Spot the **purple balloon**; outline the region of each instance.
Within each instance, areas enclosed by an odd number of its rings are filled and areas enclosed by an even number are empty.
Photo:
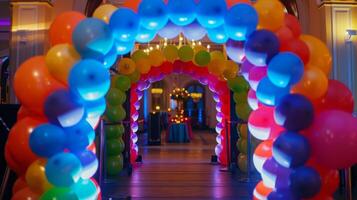
[[[256,66],[249,62],[249,60],[245,58],[244,60],[243,58],[242,66],[240,72],[240,73],[245,79],[245,80],[249,81],[249,73],[250,69],[254,68],[252,67],[256,67]]]
[[[164,28],[159,31],[158,34],[159,36],[163,38],[172,39],[176,37],[181,33],[182,29],[183,28],[174,24],[170,21],[169,21]]]
[[[84,115],[85,111],[84,106],[77,101],[79,101],[76,96],[75,96],[66,90],[58,90],[49,95],[45,102],[44,109],[45,114],[50,122],[54,124],[59,125],[63,127],[69,127],[74,125],[81,121]]]
[[[291,169],[281,166],[274,158],[270,158],[264,163],[263,167],[262,174],[261,174],[265,184],[269,187],[277,189],[284,189],[288,188],[289,178],[292,171]]]
[[[238,63],[242,63],[245,56],[244,47],[244,42],[242,41],[237,41],[230,39],[229,39],[226,44],[226,48],[227,54],[232,60]]]
[[[194,22],[188,25],[183,27],[183,31],[182,31],[185,37],[190,40],[194,40],[196,41],[202,39],[207,33],[206,29],[201,26],[197,21],[194,21]]]

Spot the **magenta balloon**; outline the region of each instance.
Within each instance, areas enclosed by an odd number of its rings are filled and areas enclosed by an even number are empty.
[[[308,137],[310,143],[313,151],[313,154],[318,162],[326,167],[333,169],[342,169],[347,168],[357,163],[357,150],[356,146],[357,142],[357,119],[353,117],[350,113],[345,112],[336,110],[332,110],[330,111],[322,112],[317,115],[314,122]]]
[[[243,77],[248,81],[249,79],[249,71],[254,67],[256,66],[254,65],[247,60],[249,59],[244,58],[242,64],[240,72]]]
[[[245,56],[244,49],[244,42],[240,41],[236,41],[231,39],[229,39],[226,44],[226,48],[227,54],[232,60],[238,63],[242,63]]]
[[[254,67],[250,69],[248,79],[249,79],[249,83],[252,89],[256,91],[259,83],[263,78],[267,76],[267,67]]]
[[[256,93],[254,90],[250,89],[248,93],[248,104],[251,108],[253,110],[257,110],[259,107],[259,102],[257,98]]]

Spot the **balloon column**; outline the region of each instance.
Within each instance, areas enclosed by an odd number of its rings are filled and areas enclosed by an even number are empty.
[[[8,165],[19,175],[13,199],[97,199],[100,191],[92,177],[96,171],[98,164],[93,143],[94,129],[106,107],[105,97],[110,88],[110,75],[108,69],[116,62],[117,56],[131,52],[135,42],[148,43],[158,34],[173,38],[180,29],[184,36],[191,40],[199,40],[207,34],[214,43],[227,43],[227,54],[236,62],[242,63],[241,76],[237,77],[238,68],[235,63],[226,60],[221,52],[196,51],[189,46],[180,46],[178,50],[168,44],[165,48],[133,53],[132,59],[122,59],[117,71],[125,77],[117,80],[114,88],[124,91],[132,85],[131,109],[132,133],[137,129],[135,110],[139,109],[140,92],[148,88],[152,82],[162,79],[166,73],[185,73],[205,84],[214,92],[218,123],[216,128],[218,144],[215,149],[221,163],[227,164],[226,147],[225,121],[229,119],[229,88],[240,96],[246,95],[248,88],[242,77],[249,82],[250,88],[247,102],[237,101],[237,110],[243,119],[248,117],[248,128],[253,136],[264,141],[256,149],[253,160],[263,179],[255,188],[254,199],[329,199],[338,184],[338,174],[336,170],[348,167],[356,163],[357,121],[351,114],[354,104],[351,92],[340,82],[327,79],[332,65],[329,49],[317,38],[302,34],[297,18],[284,13],[284,6],[277,0],[258,0],[252,5],[240,0],[199,0],[170,0],[167,5],[161,0],[129,1],[129,7],[118,8],[105,5],[99,7],[93,18],[85,18],[82,14],[74,12],[63,13],[55,19],[49,30],[51,48],[46,55],[30,58],[21,65],[14,76],[14,90],[22,105],[18,121],[12,129],[6,145],[5,154]],[[109,105],[108,117],[120,122],[121,105]],[[137,138],[133,133],[131,149],[137,149],[134,142]],[[248,104],[253,110],[249,116]]]

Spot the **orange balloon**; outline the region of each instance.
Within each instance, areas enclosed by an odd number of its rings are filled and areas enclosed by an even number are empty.
[[[24,188],[16,193],[14,195],[11,200],[36,200],[40,199],[40,194],[36,193],[33,191],[28,187],[27,187],[25,188]]]
[[[23,189],[27,187],[28,187],[28,186],[24,177],[25,176],[22,176],[18,178],[15,182],[12,189],[12,193],[14,194]]]
[[[120,74],[127,75],[131,74],[135,71],[136,67],[136,65],[134,61],[132,59],[128,58],[124,58],[120,60],[118,65],[117,68]]]
[[[308,47],[310,54],[310,59],[308,63],[308,65],[316,67],[323,71],[328,76],[330,72],[332,67],[332,59],[331,54],[329,50],[325,44],[322,41],[315,37],[310,35],[301,35],[300,38],[303,42],[305,42]]]
[[[29,144],[29,139],[30,135],[34,129],[39,125],[45,123],[45,120],[36,118],[27,117],[19,121],[17,121],[10,131],[8,139],[6,145],[6,151],[8,151],[8,155],[6,159],[9,164],[13,163],[17,164],[18,169],[13,169],[19,174],[24,174],[29,165],[33,162],[39,158],[31,151]]]
[[[280,1],[276,0],[258,0],[254,5],[255,8],[258,14],[259,21],[258,28],[261,29],[265,29],[269,30],[274,31],[278,30],[284,23],[285,15],[284,11],[284,7]]]
[[[133,11],[137,11],[138,7],[142,0],[126,0],[123,5],[123,7],[129,8],[133,10]]]
[[[211,60],[211,61],[207,66],[208,69],[211,74],[221,77],[224,71],[226,66],[225,65],[225,60],[219,59],[213,59],[215,60]]]
[[[254,194],[258,194],[261,197],[268,197],[269,195],[273,190],[274,189],[269,188],[264,185],[263,181],[260,181],[256,186],[254,190]]]
[[[46,99],[49,94],[56,90],[62,89],[65,87],[57,81],[51,76],[45,63],[45,56],[37,56],[32,58],[31,58],[23,63],[16,72],[14,78],[14,88],[16,95],[21,103],[23,105],[31,111],[41,115],[43,115],[44,104]]]
[[[67,43],[72,44],[72,35],[73,31],[80,21],[81,21],[87,17],[80,12],[70,11],[69,12],[65,12],[57,16],[51,25],[49,30],[49,34],[50,42],[52,46],[58,44]]]
[[[142,59],[138,59],[136,62],[136,66],[138,70],[141,74],[146,74],[150,71],[151,67],[151,64],[149,59],[147,58],[140,58]]]
[[[327,92],[328,86],[328,79],[326,75],[320,70],[318,68],[310,67],[306,69],[303,76],[299,83],[296,84],[291,90],[292,93],[296,93],[301,94],[313,101],[323,96]]]

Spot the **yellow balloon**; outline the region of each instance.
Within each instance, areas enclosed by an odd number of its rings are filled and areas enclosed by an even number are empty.
[[[148,55],[142,50],[138,50],[136,51],[131,55],[131,59],[135,61],[135,62],[140,59],[143,58],[148,58]]]
[[[149,55],[149,59],[151,63],[152,66],[154,67],[158,67],[162,65],[162,64],[165,60],[164,54],[159,50],[155,49],[156,50],[150,51]]]
[[[246,124],[241,124],[239,125],[238,126],[239,132],[239,136],[242,138],[247,139],[248,137],[248,128]]]
[[[283,4],[280,1],[276,0],[258,0],[254,5],[255,8],[258,14],[259,23],[258,26],[259,29],[267,29],[273,31],[275,31],[279,29],[284,23],[284,16],[285,16]]]
[[[93,14],[93,17],[100,19],[107,23],[109,23],[110,18],[111,16],[118,8],[110,4],[105,4],[98,7]]]
[[[207,51],[207,50],[204,46],[200,45],[195,45],[197,46],[194,46],[193,50],[194,48],[194,52],[195,54],[201,51]]]
[[[225,68],[223,72],[223,75],[226,80],[229,79],[234,78],[236,77],[239,70],[239,68],[237,64],[233,61],[231,60],[227,60],[225,63]]]
[[[140,58],[142,59],[138,59],[136,62],[136,65],[137,69],[141,74],[145,74],[149,72],[151,68],[151,64],[149,59],[147,58]]]
[[[134,61],[132,59],[128,58],[124,58],[120,60],[117,68],[120,74],[127,75],[131,74],[135,71],[136,67],[136,65]]]
[[[223,73],[225,69],[225,60],[219,59],[213,59],[215,60],[211,60],[211,62],[207,65],[208,69],[208,70],[210,73],[219,77],[222,76]]]
[[[52,76],[63,83],[66,84],[68,83],[68,77],[71,70],[73,66],[80,58],[80,56],[72,45],[68,44],[59,44],[54,46],[48,51],[48,52],[45,59],[46,63],[47,66]]]
[[[178,48],[174,45],[170,45],[166,46],[163,50],[164,55],[167,61],[172,62],[173,62],[178,59]]]
[[[48,190],[53,187],[48,181],[46,177],[45,170],[45,166],[47,161],[43,159],[39,159],[35,161],[28,167],[25,177],[27,183],[31,189],[37,192],[41,193]]]
[[[330,72],[332,67],[332,60],[330,52],[326,45],[320,40],[317,38],[310,35],[301,35],[300,38],[308,46],[310,54],[309,62],[308,62],[307,66],[313,66],[318,68],[323,71],[327,76]]]
[[[213,51],[209,54],[211,55],[211,60],[226,60],[226,58],[222,52],[220,51]]]

